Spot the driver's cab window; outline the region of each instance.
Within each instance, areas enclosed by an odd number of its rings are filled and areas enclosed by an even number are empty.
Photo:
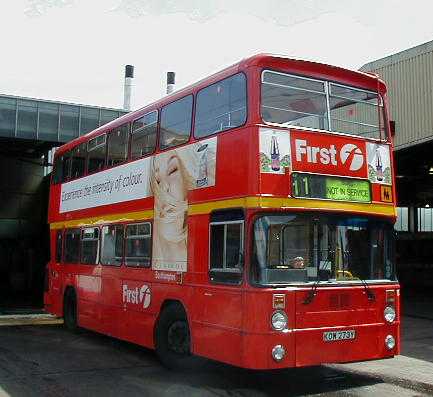
[[[310,225],[296,222],[283,225],[279,224],[269,225],[269,245],[268,249],[269,263],[269,268],[296,269],[303,269],[307,267],[311,261],[309,257],[312,251],[311,242],[311,229]]]
[[[231,210],[227,211],[219,211],[215,212],[211,215],[209,239],[210,239],[210,250],[209,254],[210,258],[209,275],[211,281],[218,283],[238,284],[242,281],[243,262],[244,250],[243,252],[244,228],[244,213],[240,210]]]
[[[311,239],[310,236],[310,225],[303,224],[293,225],[289,224],[282,227],[282,253],[283,255],[282,262],[284,266],[294,269],[302,269],[308,267],[309,258],[309,254],[313,251],[310,246]]]
[[[269,283],[290,282],[306,282],[316,278],[317,274],[317,269],[315,265],[317,262],[317,243],[313,237],[317,232],[317,227],[314,223],[303,217],[295,215],[287,216],[272,215],[258,218],[255,224],[255,244],[256,258],[259,262],[260,276]]]

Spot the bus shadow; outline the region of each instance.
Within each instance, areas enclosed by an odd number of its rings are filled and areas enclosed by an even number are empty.
[[[135,382],[140,382],[141,386],[152,396],[152,391],[159,390],[158,395],[189,396],[274,396],[282,392],[286,395],[297,396],[325,393],[331,393],[349,389],[371,386],[383,382],[376,378],[341,371],[325,366],[261,371],[244,369],[198,357],[188,362],[188,367],[180,370],[170,370],[162,366],[158,360],[154,351],[123,341],[88,331],[83,331],[83,336],[117,351],[118,355],[129,355],[135,363],[142,362],[141,366],[136,367]],[[118,392],[121,393],[126,384],[117,383],[119,388]],[[129,379],[133,375],[129,374]]]
[[[183,396],[187,397],[220,396],[241,396],[256,397],[282,395],[298,396],[314,394],[331,393],[378,384],[380,380],[345,372],[323,366],[293,369],[266,371],[245,370],[198,357],[193,360],[188,369],[176,371],[166,369],[159,362],[154,351],[104,335],[85,330],[73,335],[62,326],[51,325],[49,326],[27,326],[3,327],[0,331],[0,394],[4,392],[11,396],[104,396]]]

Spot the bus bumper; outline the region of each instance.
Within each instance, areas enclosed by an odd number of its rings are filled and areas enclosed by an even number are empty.
[[[340,363],[389,358],[399,354],[400,346],[399,324],[397,322],[390,325],[381,323],[349,326],[300,329],[295,329],[258,335],[248,334],[244,335],[243,352],[243,367],[254,369],[273,369],[319,365],[330,363]],[[348,334],[354,335],[353,339],[337,340],[327,340],[329,333],[333,335],[341,335],[341,331],[355,331]],[[273,357],[273,349],[277,346],[282,346],[285,353],[283,358],[278,361]],[[389,334],[395,339],[395,346],[391,349],[386,346],[385,340]]]

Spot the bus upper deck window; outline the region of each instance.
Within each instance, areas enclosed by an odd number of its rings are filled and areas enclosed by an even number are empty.
[[[192,120],[192,110],[193,98],[191,94],[189,96],[182,98],[163,107],[161,112],[160,143],[160,148],[163,149],[176,146],[188,142],[190,136]]]
[[[246,120],[246,110],[247,106],[246,95],[246,79],[244,73],[240,73],[211,85],[199,91],[197,95],[194,134],[197,138],[206,136],[243,125]]]
[[[110,167],[115,166],[124,162],[127,160],[128,152],[129,128],[129,124],[124,124],[126,125],[121,126],[108,134],[107,155],[107,166]]]
[[[158,111],[155,110],[145,115],[139,119],[134,121],[132,129],[131,144],[131,159],[137,159],[154,152],[156,144],[157,128],[158,115]]]
[[[87,167],[88,173],[92,173],[100,170],[104,168],[105,164],[106,152],[106,136],[105,134],[89,140],[88,144],[88,148]]]

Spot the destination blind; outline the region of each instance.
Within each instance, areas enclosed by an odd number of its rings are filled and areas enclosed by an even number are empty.
[[[340,177],[298,173],[292,173],[292,196],[300,198],[312,198],[333,200],[340,201],[363,202],[371,202],[371,191],[369,181],[357,179]]]

